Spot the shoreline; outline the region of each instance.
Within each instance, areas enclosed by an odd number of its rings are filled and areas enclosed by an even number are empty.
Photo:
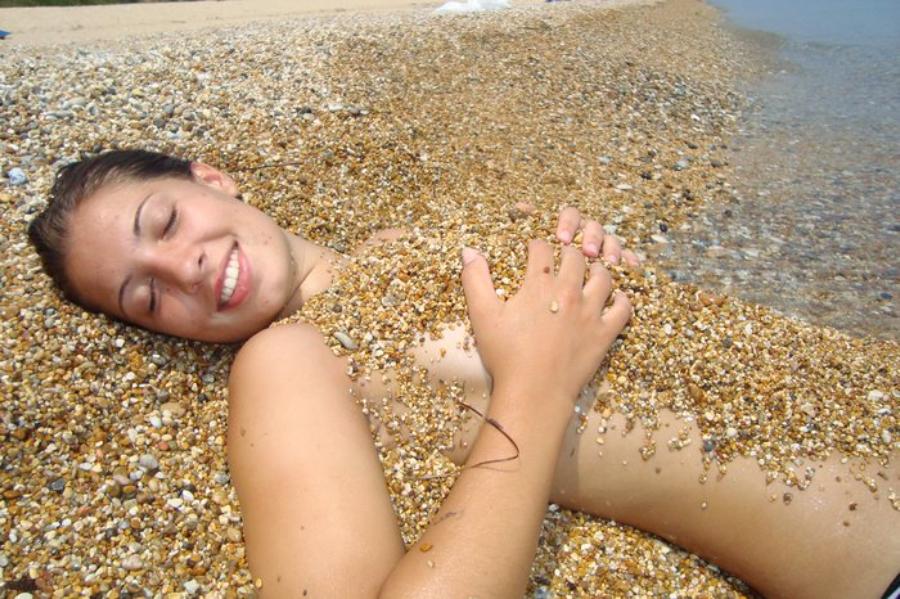
[[[0,45],[0,53],[11,48],[50,48],[74,44],[88,44],[92,46],[138,37],[217,29],[264,21],[289,20],[305,17],[327,17],[352,14],[357,15],[418,11],[429,12],[442,5],[444,1],[426,0],[305,0],[299,3],[288,0],[264,0],[257,2],[250,0],[203,0],[194,2],[170,2],[56,7],[52,6],[0,8],[0,27],[11,33]],[[511,0],[512,7],[540,5],[542,0]]]

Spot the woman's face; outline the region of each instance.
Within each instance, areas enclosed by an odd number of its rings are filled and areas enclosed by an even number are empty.
[[[70,218],[65,267],[74,288],[86,301],[110,315],[154,331],[197,340],[223,342],[243,340],[273,322],[296,290],[297,269],[288,235],[262,212],[235,199],[236,186],[229,177],[207,165],[193,163],[194,180],[171,178],[111,183],[83,201]]]

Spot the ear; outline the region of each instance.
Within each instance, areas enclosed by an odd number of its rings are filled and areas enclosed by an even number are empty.
[[[238,195],[238,189],[236,184],[232,178],[226,174],[208,165],[198,162],[192,162],[190,168],[195,181],[222,191],[233,197]]]

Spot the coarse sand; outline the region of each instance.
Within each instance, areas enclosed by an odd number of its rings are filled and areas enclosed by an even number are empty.
[[[699,207],[731,198],[730,172],[719,156],[740,122],[744,102],[735,82],[757,72],[755,49],[723,29],[717,11],[695,0],[626,7],[608,2],[527,3],[507,11],[460,17],[434,17],[430,8],[281,16],[192,29],[191,36],[158,24],[108,42],[94,37],[87,45],[47,33],[62,45],[0,45],[0,172],[20,169],[24,183],[0,182],[0,307],[3,331],[0,355],[0,574],[6,593],[31,592],[45,597],[254,596],[257,585],[247,567],[239,506],[225,460],[228,369],[236,348],[174,340],[90,314],[63,301],[43,273],[25,234],[26,225],[44,205],[56,168],[82,155],[112,147],[144,147],[202,160],[233,174],[245,198],[289,230],[346,253],[378,229],[396,226],[429,230],[471,219],[475,233],[514,219],[515,202],[528,201],[545,215],[572,204],[608,226],[639,252],[651,245],[661,220],[674,227],[694,217]],[[613,383],[635,418],[643,417],[647,392],[637,387],[664,366],[681,377],[668,337],[691,349],[686,329],[724,333],[707,360],[698,357],[696,367],[722,370],[757,337],[779,351],[793,338],[805,340],[796,376],[841,390],[841,414],[822,419],[835,436],[804,448],[801,427],[833,405],[831,394],[794,406],[789,392],[777,397],[800,441],[775,446],[768,467],[808,449],[812,455],[847,447],[870,460],[874,477],[896,444],[900,361],[896,342],[847,337],[725,299],[647,283],[648,296],[683,303],[678,319],[648,310],[647,338],[632,340],[637,356]],[[604,596],[742,597],[753,594],[745,585],[693,555],[636,529],[550,506],[528,588],[533,597]],[[678,403],[698,397],[717,407],[723,390],[673,382],[667,397]],[[717,438],[717,444],[682,448],[700,461],[733,451],[739,443]],[[259,6],[235,2],[136,6],[141,10],[206,10],[203,6]],[[884,500],[895,501],[896,477],[873,481]],[[707,427],[715,434],[728,423],[714,412]],[[725,333],[704,323],[727,322],[741,325]],[[0,11],[0,26],[17,31],[3,15],[24,14]],[[787,378],[752,385],[794,384]]]

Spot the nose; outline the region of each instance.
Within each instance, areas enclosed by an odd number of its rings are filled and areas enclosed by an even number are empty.
[[[193,244],[160,243],[156,246],[148,257],[149,269],[153,276],[161,283],[174,287],[187,294],[193,294],[199,291],[206,277],[206,256],[202,249]]]

